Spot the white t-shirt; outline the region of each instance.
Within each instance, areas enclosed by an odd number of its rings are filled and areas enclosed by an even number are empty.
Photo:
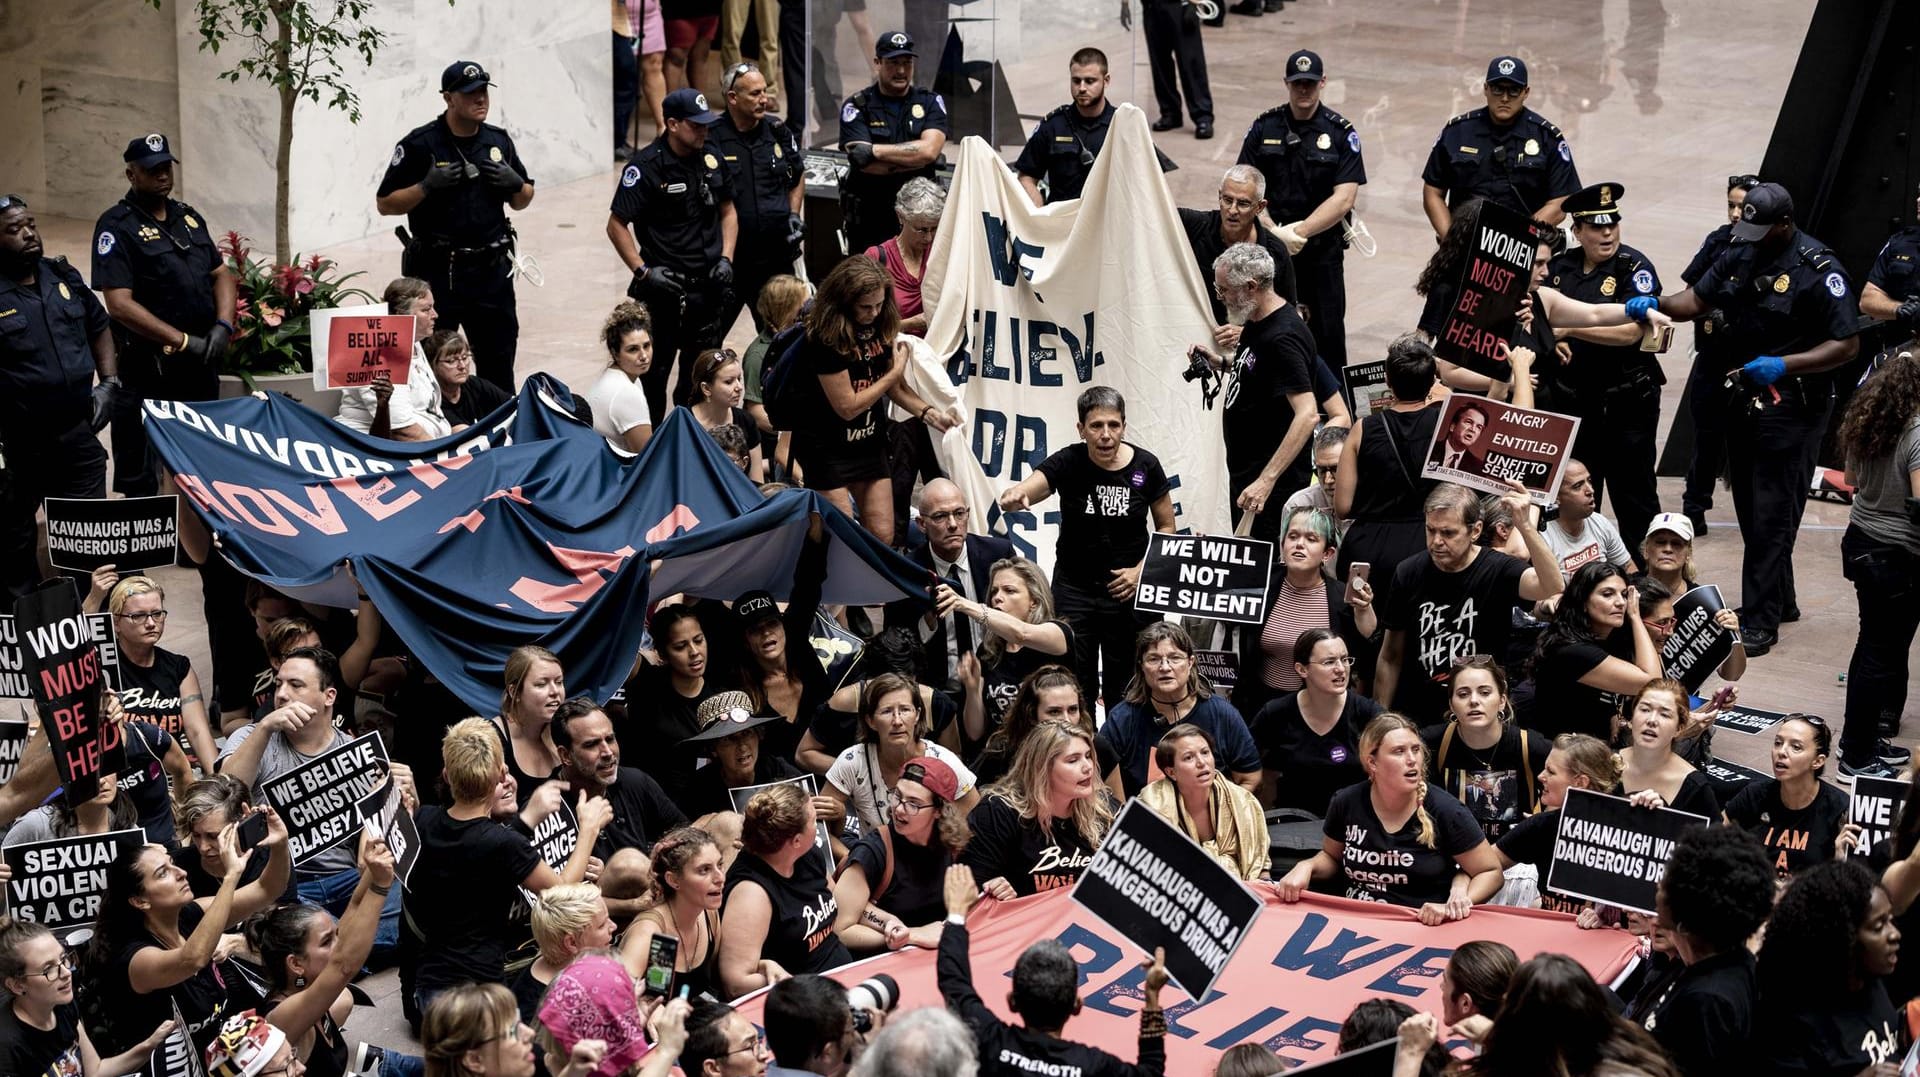
[[[1602,560],[1608,563],[1624,567],[1632,560],[1616,525],[1604,516],[1596,513],[1585,519],[1579,538],[1570,537],[1557,519],[1548,523],[1542,530],[1542,536],[1559,563],[1564,578],[1570,579],[1579,568],[1591,562]]]
[[[882,825],[881,806],[886,801],[887,791],[883,788],[876,793],[875,787],[880,781],[881,768],[876,745],[861,743],[849,747],[839,755],[826,773],[826,779],[835,788],[847,796],[854,815],[860,819],[863,829]],[[951,767],[958,782],[958,794],[962,799],[974,789],[976,782],[975,774],[949,750],[931,741],[925,741],[926,755]]]
[[[652,424],[649,408],[642,386],[615,367],[607,367],[585,395],[592,412],[594,429],[617,448],[626,449],[624,434],[633,427]]]
[[[427,439],[436,439],[452,433],[451,423],[442,414],[441,392],[430,363],[417,341],[412,354],[407,384],[394,386],[389,402],[390,426],[395,430],[418,425]],[[378,401],[371,389],[345,389],[342,393],[337,422],[364,433],[370,431]]]

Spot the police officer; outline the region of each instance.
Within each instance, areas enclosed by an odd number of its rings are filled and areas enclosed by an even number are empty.
[[[1014,166],[1022,186],[1036,206],[1079,198],[1109,131],[1114,107],[1105,97],[1110,80],[1108,60],[1104,51],[1088,46],[1073,54],[1069,64],[1071,103],[1054,109],[1042,120],[1028,140]],[[1162,172],[1175,170],[1178,166],[1156,149]]]
[[[1688,468],[1683,495],[1683,510],[1699,537],[1709,532],[1705,513],[1712,507],[1714,490],[1726,461],[1726,434],[1725,377],[1743,359],[1729,352],[1725,313],[1714,308],[1694,322],[1694,360],[1689,375],[1685,401],[1692,424],[1694,447]],[[1728,177],[1726,208],[1729,222],[1708,235],[1682,274],[1683,283],[1694,285],[1732,243],[1732,222],[1738,221],[1746,193],[1760,182],[1758,175],[1740,174]]]
[[[140,398],[198,401],[217,397],[219,364],[229,344],[236,310],[237,280],[220,255],[205,220],[194,208],[171,198],[176,160],[164,135],[153,133],[131,140],[123,155],[129,188],[123,199],[100,216],[94,230],[92,286],[104,295],[105,308],[113,319],[118,366],[128,391],[118,397],[119,413],[112,418],[114,489],[128,496],[151,496],[159,490],[138,408]]]
[[[1182,124],[1182,87],[1186,95],[1186,108],[1194,120],[1196,140],[1213,138],[1213,105],[1199,18],[1190,0],[1141,0],[1153,88],[1160,116],[1150,126],[1155,133],[1178,129]],[[1130,25],[1130,0],[1122,0],[1122,24]]]
[[[490,76],[477,62],[457,61],[444,70],[441,81],[445,113],[410,132],[398,143],[377,192],[376,206],[382,215],[407,215],[412,238],[402,260],[402,274],[428,281],[436,301],[436,330],[463,329],[468,339],[478,375],[512,393],[518,329],[511,257],[516,239],[503,207],[524,211],[534,197],[534,185],[508,134],[501,128],[484,122],[489,110]]]
[[[1737,390],[1730,393],[1727,435],[1732,492],[1743,538],[1741,640],[1749,657],[1763,655],[1775,644],[1784,613],[1797,607],[1791,560],[1811,474],[1832,402],[1831,372],[1857,355],[1857,317],[1845,268],[1829,247],[1795,227],[1790,194],[1779,184],[1762,183],[1748,191],[1732,231],[1733,243],[1690,289],[1655,303],[1673,318],[1697,318],[1716,307],[1725,313],[1729,351],[1741,360]],[[1642,302],[1637,299],[1628,301],[1629,314]]]
[[[105,498],[106,455],[94,434],[105,424],[119,386],[110,317],[77,270],[63,259],[46,259],[34,218],[23,200],[9,194],[0,198],[0,438],[4,441],[0,496],[0,587],[15,598],[32,589],[42,578],[37,559],[36,513],[45,497]]]
[[[1292,256],[1301,304],[1321,358],[1340,379],[1347,361],[1344,334],[1344,223],[1366,178],[1360,136],[1348,120],[1320,103],[1325,81],[1323,60],[1316,53],[1303,49],[1290,54],[1285,67],[1289,104],[1266,111],[1249,127],[1237,163],[1254,166],[1265,176],[1269,209]]]
[[[673,402],[685,406],[691,391],[691,367],[700,352],[716,346],[725,332],[718,324],[721,312],[730,308],[738,227],[730,169],[708,144],[709,129],[723,119],[696,89],[683,88],[670,93],[662,106],[667,128],[636,153],[622,173],[612,203],[606,233],[633,276],[627,294],[647,306],[652,322],[653,364],[640,380],[656,427],[665,416],[667,378],[678,367]]]
[[[933,179],[951,128],[943,97],[913,84],[916,56],[914,39],[905,31],[892,31],[876,40],[876,81],[844,101],[840,118],[840,147],[849,157],[849,169],[841,188],[848,251],[858,252],[884,242],[900,231],[893,203],[901,187],[915,176]]]
[[[759,322],[758,296],[768,278],[792,271],[805,229],[800,215],[804,194],[804,165],[796,137],[780,119],[767,116],[770,98],[768,80],[753,62],[740,62],[728,68],[721,78],[726,97],[726,114],[709,129],[709,144],[720,157],[732,181],[738,233],[734,284],[717,320],[722,336],[733,324],[743,303],[753,315],[757,330],[767,328]]]
[[[1641,327],[1630,324],[1618,327],[1566,329],[1571,358],[1560,379],[1570,390],[1571,409],[1583,419],[1573,454],[1589,468],[1596,505],[1604,492],[1610,491],[1615,518],[1628,549],[1637,551],[1647,526],[1660,511],[1655,481],[1656,433],[1664,375],[1655,354],[1640,349]],[[1572,219],[1574,246],[1550,260],[1546,282],[1567,297],[1595,304],[1620,303],[1633,296],[1658,296],[1662,288],[1655,267],[1645,255],[1621,242],[1621,183],[1601,183],[1567,196],[1562,207]]]
[[[1877,256],[1862,294],[1859,307],[1862,314],[1877,319],[1896,322],[1897,338],[1903,340],[1920,334],[1920,196],[1916,196],[1916,223],[1893,234]]]
[[[1478,196],[1554,226],[1562,220],[1561,200],[1581,188],[1569,145],[1558,127],[1524,106],[1529,93],[1527,65],[1517,57],[1501,56],[1489,63],[1484,86],[1486,106],[1450,119],[1434,145],[1423,172],[1425,213],[1438,237],[1444,237],[1451,222],[1451,210]]]

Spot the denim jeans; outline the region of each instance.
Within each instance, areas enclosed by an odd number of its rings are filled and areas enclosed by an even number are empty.
[[[350,869],[333,875],[296,878],[296,889],[300,899],[323,907],[337,918],[343,915],[359,882],[358,871]],[[399,939],[399,919],[401,907],[401,888],[396,884],[384,900],[373,948],[373,954],[383,956],[393,950]]]

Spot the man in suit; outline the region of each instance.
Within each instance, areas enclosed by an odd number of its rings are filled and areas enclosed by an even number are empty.
[[[1473,446],[1478,443],[1489,420],[1488,412],[1478,403],[1466,403],[1453,413],[1445,439],[1436,445],[1428,460],[1429,464],[1478,475],[1484,471],[1484,454],[1473,452]]]
[[[908,549],[908,555],[931,573],[925,582],[930,586],[937,576],[969,600],[985,603],[988,597],[990,567],[997,561],[1014,555],[1012,544],[1006,539],[969,533],[970,511],[958,486],[943,477],[926,483],[920,493],[918,522],[926,540]],[[907,627],[920,646],[916,658],[917,679],[922,683],[943,688],[959,702],[958,664],[961,656],[976,650],[980,642],[977,626],[963,616],[936,617],[923,602],[903,600],[887,606],[886,627]]]

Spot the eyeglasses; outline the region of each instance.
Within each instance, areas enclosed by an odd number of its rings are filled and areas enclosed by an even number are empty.
[[[60,958],[41,969],[25,974],[30,977],[42,977],[51,982],[56,982],[65,974],[70,974],[74,972],[76,967],[75,960],[71,953],[64,953]]]
[[[470,353],[461,353],[453,355],[444,355],[435,360],[436,363],[455,367],[472,365],[473,360]]]
[[[1737,174],[1728,176],[1727,185],[1729,190],[1735,189],[1748,190],[1762,183],[1761,177],[1755,174]]]
[[[495,1039],[518,1043],[528,1042],[531,1035],[531,1029],[519,1021],[514,1021],[511,1026]]]
[[[1526,88],[1509,84],[1489,84],[1486,88],[1487,93],[1493,97],[1504,100],[1517,99],[1526,93]]]
[[[1342,656],[1338,657],[1332,657],[1316,661],[1312,663],[1330,672],[1345,669],[1349,669],[1355,665],[1356,659],[1351,656]]]
[[[122,618],[139,623],[151,623],[165,620],[168,614],[166,609],[120,614]]]
[[[1677,615],[1664,618],[1654,619],[1647,619],[1643,622],[1650,628],[1656,628],[1669,632],[1677,626]]]
[[[970,509],[965,506],[951,510],[927,515],[923,517],[930,522],[944,525],[950,523],[963,523],[970,517]]]
[[[729,1056],[734,1054],[751,1051],[758,1055],[767,1052],[767,1042],[764,1034],[756,1033],[752,1041],[733,1048],[723,1054]]]
[[[1173,655],[1150,655],[1142,658],[1142,666],[1149,668],[1175,668],[1190,662],[1190,656],[1183,654],[1175,654]]]
[[[1220,198],[1220,204],[1222,208],[1243,211],[1250,211],[1256,208],[1260,203],[1254,200],[1232,198],[1222,194]]]
[[[902,797],[896,797],[894,803],[900,808],[910,813],[916,814],[934,807],[931,803],[921,802]]]
[[[1314,469],[1317,474],[1323,478],[1331,478],[1336,476],[1338,471],[1338,465],[1330,465],[1322,466],[1316,465]]]

